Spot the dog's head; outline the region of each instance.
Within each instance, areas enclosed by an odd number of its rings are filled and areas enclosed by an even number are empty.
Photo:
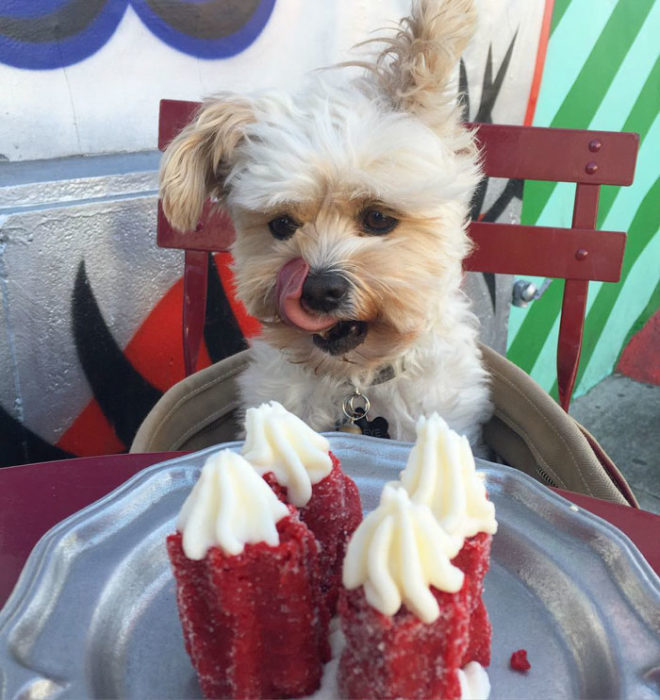
[[[238,296],[251,314],[264,322],[264,339],[287,352],[291,360],[340,376],[374,370],[395,360],[426,330],[442,322],[444,306],[461,283],[461,262],[470,248],[465,229],[469,198],[479,176],[473,138],[462,126],[450,77],[475,24],[472,0],[429,0],[414,4],[412,16],[402,21],[398,33],[383,40],[386,47],[359,79],[346,80],[346,69],[316,73],[297,95],[265,94],[253,97],[226,95],[205,102],[197,118],[168,147],[162,168],[161,193],[166,216],[178,230],[193,230],[209,194],[229,210],[237,232],[233,249]]]

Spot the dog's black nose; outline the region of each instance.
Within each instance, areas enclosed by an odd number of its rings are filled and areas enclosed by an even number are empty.
[[[302,300],[309,309],[326,313],[336,310],[347,297],[349,289],[349,281],[339,273],[331,271],[321,271],[319,272],[310,272],[305,280],[302,289]]]

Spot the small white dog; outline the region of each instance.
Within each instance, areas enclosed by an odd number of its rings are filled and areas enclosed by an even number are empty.
[[[174,227],[183,231],[194,229],[209,194],[230,212],[237,233],[233,251],[238,297],[263,325],[262,337],[253,343],[253,362],[240,381],[245,407],[275,399],[318,430],[333,430],[355,421],[369,433],[370,425],[361,415],[367,407],[370,418],[385,417],[391,438],[414,440],[417,417],[437,410],[452,427],[478,446],[482,424],[491,414],[487,377],[477,344],[477,322],[461,289],[462,261],[471,248],[466,232],[468,205],[480,175],[473,135],[462,126],[451,76],[470,37],[476,20],[473,0],[421,0],[392,36],[380,39],[385,47],[373,63],[354,63],[329,71],[315,72],[298,94],[222,95],[205,102],[196,120],[169,145],[162,166],[161,193],[165,214]],[[364,75],[346,77],[358,65]]]

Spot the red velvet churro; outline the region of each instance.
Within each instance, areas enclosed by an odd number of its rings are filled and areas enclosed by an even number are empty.
[[[167,546],[177,585],[177,600],[186,649],[196,670],[205,697],[257,698],[297,697],[314,692],[320,683],[323,663],[329,659],[328,617],[321,593],[317,541],[307,526],[300,521],[295,508],[280,503],[265,482],[241,456],[226,450],[210,458],[204,467],[196,493],[194,489],[179,518],[177,533],[168,537]]]
[[[482,479],[477,475],[469,444],[436,415],[418,422],[418,438],[399,483],[386,484],[379,507],[367,516],[350,541],[343,571],[344,590],[340,596],[339,611],[346,640],[339,671],[339,689],[347,697],[460,698],[468,678],[487,690],[489,686],[483,667],[490,663],[491,625],[482,599],[483,581],[489,562],[491,538],[497,527],[492,503],[488,501]]]
[[[362,519],[362,508],[358,490],[353,480],[344,473],[336,456],[329,452],[329,442],[275,401],[247,410],[246,417],[246,438],[243,454],[264,477],[281,499],[298,506],[301,519],[315,535],[320,546],[321,587],[331,617],[335,613],[344,555],[349,538]]]

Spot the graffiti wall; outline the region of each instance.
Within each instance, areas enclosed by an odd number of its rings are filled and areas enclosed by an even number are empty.
[[[244,2],[172,0],[44,0],[38,3],[0,0],[0,96],[3,118],[0,124],[0,465],[126,450],[144,415],[163,392],[184,375],[181,344],[182,254],[155,246],[158,160],[156,148],[158,102],[162,97],[197,100],[221,90],[245,91],[294,86],[306,71],[348,58],[350,47],[407,12],[409,0],[333,0],[248,0]],[[466,53],[456,86],[467,93],[466,119],[506,123],[543,122],[551,111],[545,77],[552,61],[561,61],[566,49],[561,27],[579,20],[565,1],[483,0],[480,29]],[[258,330],[233,299],[227,256],[220,254],[211,259],[204,345],[200,368],[242,348]],[[466,284],[483,323],[485,341],[505,351],[512,279],[472,275]],[[473,214],[493,220],[502,216],[532,220],[537,193],[518,182],[488,182],[480,191]],[[534,360],[521,345],[531,322],[553,330],[552,287],[522,315],[514,308],[509,336],[513,355],[544,380],[546,346],[533,347]],[[565,122],[575,114],[566,112],[561,126],[589,126]],[[540,82],[548,35],[548,59]],[[606,6],[635,4],[636,0],[619,1]],[[623,209],[627,195],[614,196]]]
[[[390,15],[399,16],[404,2],[363,3],[286,0],[246,0],[242,2],[173,0],[42,0],[38,2],[0,1],[0,85],[3,91],[2,153],[9,161],[154,149],[158,102],[164,95],[194,100],[219,90],[243,90],[295,83],[305,71],[333,60],[368,31],[366,27],[383,25]]]
[[[556,0],[542,82],[533,124],[543,126],[638,132],[641,142],[634,184],[626,188],[602,187],[597,226],[602,229],[629,232],[620,284],[590,282],[583,348],[575,395],[585,392],[611,373],[632,334],[642,328],[660,306],[660,245],[658,203],[660,195],[656,154],[660,148],[660,61],[657,50],[657,34],[660,23],[660,3],[654,0]],[[552,280],[542,297],[526,309],[513,308],[510,315],[508,356],[556,395],[553,357],[558,333],[562,283]],[[522,214],[523,223],[568,226],[574,187],[530,182],[525,185]],[[544,280],[535,280],[539,287]],[[656,347],[656,368],[659,361]]]

